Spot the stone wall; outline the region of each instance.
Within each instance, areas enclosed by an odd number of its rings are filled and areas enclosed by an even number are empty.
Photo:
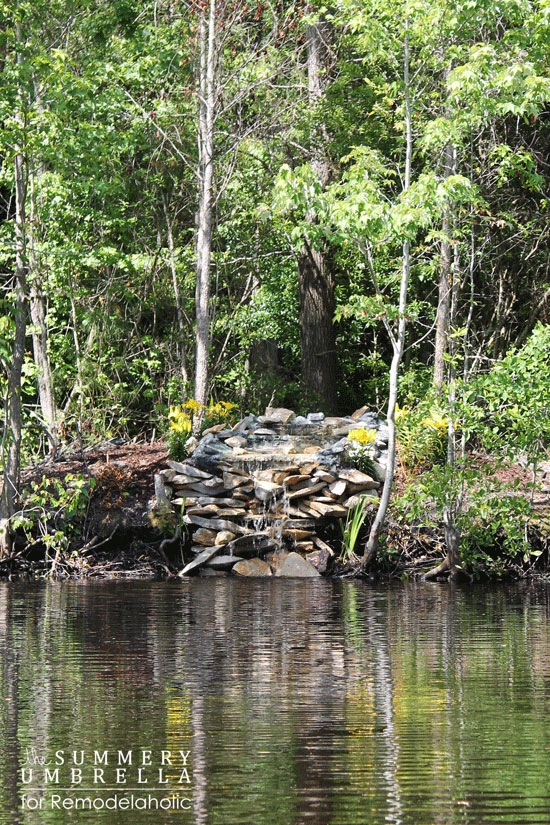
[[[367,506],[377,499],[387,459],[387,427],[376,414],[363,408],[349,417],[326,417],[321,413],[312,413],[305,417],[297,416],[290,410],[268,408],[263,416],[248,415],[231,429],[216,426],[205,433],[189,459],[183,462],[170,461],[168,468],[161,471],[163,489],[159,496],[165,495],[177,511],[184,507],[183,521],[190,539],[189,560],[179,575],[185,576],[198,571],[210,575],[231,572],[241,575],[317,576],[328,570],[339,543],[327,541],[327,535],[337,534],[335,527],[360,500]],[[372,472],[368,474],[353,467],[349,459],[350,442],[348,431],[361,428],[377,430],[372,450]]]

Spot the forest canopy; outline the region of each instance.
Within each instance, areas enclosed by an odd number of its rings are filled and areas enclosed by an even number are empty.
[[[167,430],[169,408],[193,398],[200,403],[232,402],[243,414],[272,402],[298,411],[348,412],[363,404],[384,412],[399,320],[405,322],[397,401],[405,408],[446,387],[451,373],[495,385],[516,353],[538,352],[548,318],[549,13],[548,0],[472,0],[467,4],[428,0],[307,2],[219,0],[41,0],[10,2],[0,2],[0,347],[5,456],[19,440],[26,457],[81,439],[159,435]],[[409,260],[406,306],[400,294],[404,246]]]

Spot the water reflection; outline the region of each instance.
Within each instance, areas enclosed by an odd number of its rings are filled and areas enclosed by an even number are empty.
[[[61,825],[69,820],[104,825],[139,823],[192,823],[196,825],[379,825],[546,823],[550,820],[550,694],[549,597],[547,588],[520,586],[462,591],[436,585],[409,584],[393,588],[374,588],[353,582],[198,579],[180,584],[125,582],[33,585],[0,583],[0,825]],[[191,802],[179,810],[60,810],[51,806],[54,785],[46,786],[37,765],[32,785],[23,787],[21,772],[33,747],[39,755],[65,751],[58,787],[70,787],[71,752],[84,750],[83,783],[59,798],[143,797],[146,791],[159,801],[174,790],[176,800]],[[190,784],[179,784],[182,767],[175,756],[158,777],[162,751],[189,753]],[[93,784],[93,753],[108,751],[105,785]],[[117,782],[116,755],[134,753],[123,784]],[[143,774],[149,783],[139,784],[138,762],[144,751],[152,753]],[[36,800],[37,810],[21,806],[23,793]]]

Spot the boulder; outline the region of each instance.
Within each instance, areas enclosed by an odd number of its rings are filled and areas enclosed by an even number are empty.
[[[282,564],[277,571],[275,575],[279,577],[320,577],[319,572],[305,559],[297,553],[291,552],[284,560]]]
[[[337,480],[331,484],[330,483],[328,488],[331,493],[338,497],[344,494],[347,486],[347,482],[342,479]]]
[[[193,535],[193,540],[199,544],[204,545],[209,547],[214,546],[216,538],[216,533],[208,528],[201,527],[196,530]]]
[[[306,560],[321,574],[325,573],[331,558],[331,554],[326,550],[319,549],[309,552],[306,556]]]
[[[339,476],[340,480],[343,480],[356,487],[360,487],[363,489],[375,489],[379,487],[379,482],[375,481],[372,477],[356,469],[339,470]]]
[[[233,436],[226,439],[225,443],[227,446],[239,448],[245,447],[247,443],[247,438],[240,436]]]
[[[285,425],[290,421],[296,417],[294,411],[284,408],[277,408],[267,407],[264,416],[260,417],[260,421],[263,419],[262,423],[268,423],[265,419],[267,419],[271,422]]]
[[[215,545],[225,545],[235,539],[235,533],[227,530],[224,530],[217,533],[215,541]]]
[[[276,574],[289,554],[288,552],[282,548],[276,550],[267,554],[266,559],[275,574]]]
[[[235,574],[248,577],[263,577],[272,575],[272,571],[270,565],[266,562],[259,558],[253,558],[246,560],[242,560],[238,562],[233,566],[232,571]]]

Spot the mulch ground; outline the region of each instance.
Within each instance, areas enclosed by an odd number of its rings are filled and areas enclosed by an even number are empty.
[[[160,441],[150,443],[127,443],[107,442],[95,447],[72,453],[61,454],[57,459],[48,459],[30,467],[25,468],[22,473],[22,482],[24,487],[33,482],[40,482],[43,477],[64,479],[67,474],[81,475],[85,478],[98,477],[107,465],[119,467],[127,471],[134,496],[145,504],[154,494],[154,474],[167,465],[168,455],[166,445]]]

